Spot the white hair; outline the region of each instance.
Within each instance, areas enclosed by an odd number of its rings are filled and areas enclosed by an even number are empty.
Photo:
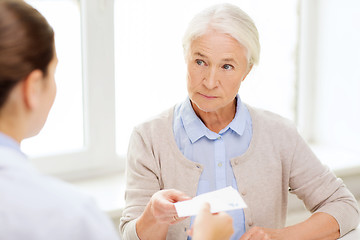
[[[239,42],[243,46],[247,49],[248,57],[248,62],[250,67],[259,62],[260,48],[259,37],[257,29],[252,19],[243,11],[238,7],[231,4],[225,3],[223,4],[215,5],[204,10],[196,15],[190,22],[183,38],[183,46],[185,58],[187,62],[189,56],[192,42],[197,38],[205,34],[210,29],[214,30],[220,33],[224,33],[229,35]]]

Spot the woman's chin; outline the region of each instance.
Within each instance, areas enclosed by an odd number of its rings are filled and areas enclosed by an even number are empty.
[[[201,110],[199,111],[205,112],[207,113],[216,111],[216,108],[214,106],[210,106],[205,104],[197,104],[195,103],[197,109],[193,109],[196,111],[197,110]]]

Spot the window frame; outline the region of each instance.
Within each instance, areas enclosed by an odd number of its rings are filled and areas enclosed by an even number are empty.
[[[115,147],[116,141],[115,132],[115,95],[114,46],[114,0],[96,0],[92,1],[82,0],[78,0],[80,7],[82,38],[82,57],[84,117],[84,147],[79,151],[52,155],[50,156],[33,158],[32,161],[42,172],[68,180],[85,178],[115,172],[124,172],[124,167],[125,157],[117,156]]]

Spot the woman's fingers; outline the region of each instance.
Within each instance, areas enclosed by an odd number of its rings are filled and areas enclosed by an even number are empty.
[[[191,198],[184,193],[180,191],[173,189],[169,189],[171,190],[166,190],[169,197],[171,199],[175,202],[173,203],[181,201],[190,200]]]
[[[153,216],[160,222],[163,223],[172,224],[176,223],[185,219],[186,218],[180,218],[177,216],[177,212],[174,203],[179,201],[188,200],[191,198],[182,192],[173,189],[169,189],[167,190],[163,190],[159,191],[153,195],[150,201],[151,201],[151,207]]]
[[[241,240],[270,240],[271,235],[270,237],[269,231],[277,231],[275,230],[262,228],[260,227],[253,227],[253,228],[246,232],[240,239]]]

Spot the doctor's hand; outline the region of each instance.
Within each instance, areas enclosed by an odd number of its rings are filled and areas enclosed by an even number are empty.
[[[202,239],[211,240],[226,240],[230,238],[234,232],[232,223],[232,219],[229,215],[224,212],[220,212],[215,214],[211,214],[210,210],[210,206],[207,202],[202,208],[196,218],[194,222],[193,227],[188,233],[192,238],[194,240],[204,240]]]

